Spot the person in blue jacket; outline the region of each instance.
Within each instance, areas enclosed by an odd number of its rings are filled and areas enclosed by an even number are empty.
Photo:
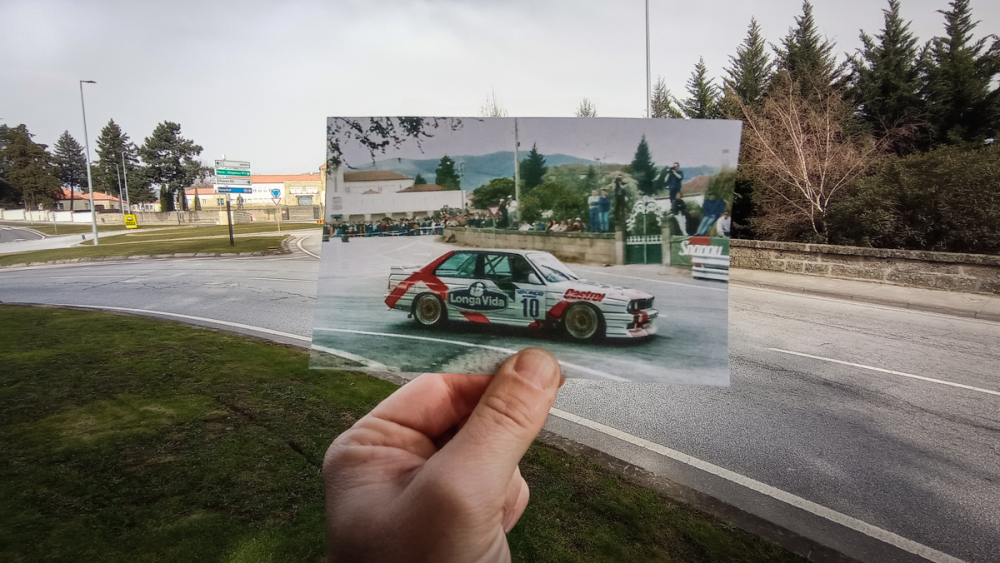
[[[599,212],[600,232],[609,232],[609,221],[611,206],[611,201],[608,196],[608,192],[606,189],[602,189],[600,193],[599,204]]]
[[[706,235],[712,226],[726,210],[726,204],[724,200],[718,198],[712,193],[703,204],[703,218],[695,236],[702,236]]]

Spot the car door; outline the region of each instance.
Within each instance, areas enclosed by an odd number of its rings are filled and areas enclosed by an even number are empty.
[[[487,280],[508,298],[508,307],[502,311],[497,311],[496,315],[513,324],[529,324],[544,317],[544,286],[536,273],[524,257],[517,254],[490,253],[483,256],[483,277]]]
[[[456,318],[460,307],[453,306],[452,302],[457,300],[451,294],[460,295],[469,290],[469,286],[476,281],[477,264],[479,257],[478,253],[470,252],[455,252],[435,269],[434,275],[447,287],[447,293],[444,298],[449,318]]]

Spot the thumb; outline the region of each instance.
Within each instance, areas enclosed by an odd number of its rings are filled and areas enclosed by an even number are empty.
[[[477,475],[480,487],[498,490],[481,492],[502,496],[518,463],[543,426],[562,380],[558,361],[548,352],[539,348],[528,348],[509,358],[497,372],[463,427],[435,457],[437,461],[454,470],[456,475]]]

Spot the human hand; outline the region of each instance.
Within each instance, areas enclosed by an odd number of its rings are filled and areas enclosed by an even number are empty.
[[[326,500],[328,561],[373,561],[495,562],[511,560],[505,534],[514,527],[528,503],[529,490],[516,466],[542,427],[563,381],[557,360],[545,350],[531,348],[514,355],[505,362],[495,375],[423,374],[399,389],[335,440],[326,453],[323,466]]]

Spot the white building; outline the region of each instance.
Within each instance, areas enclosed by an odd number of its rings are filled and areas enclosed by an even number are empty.
[[[466,193],[460,190],[445,190],[439,186],[431,185],[413,186],[413,178],[389,170],[354,171],[337,168],[329,172],[326,182],[326,216],[337,215],[348,221],[427,216],[445,207],[464,209],[466,202]]]

